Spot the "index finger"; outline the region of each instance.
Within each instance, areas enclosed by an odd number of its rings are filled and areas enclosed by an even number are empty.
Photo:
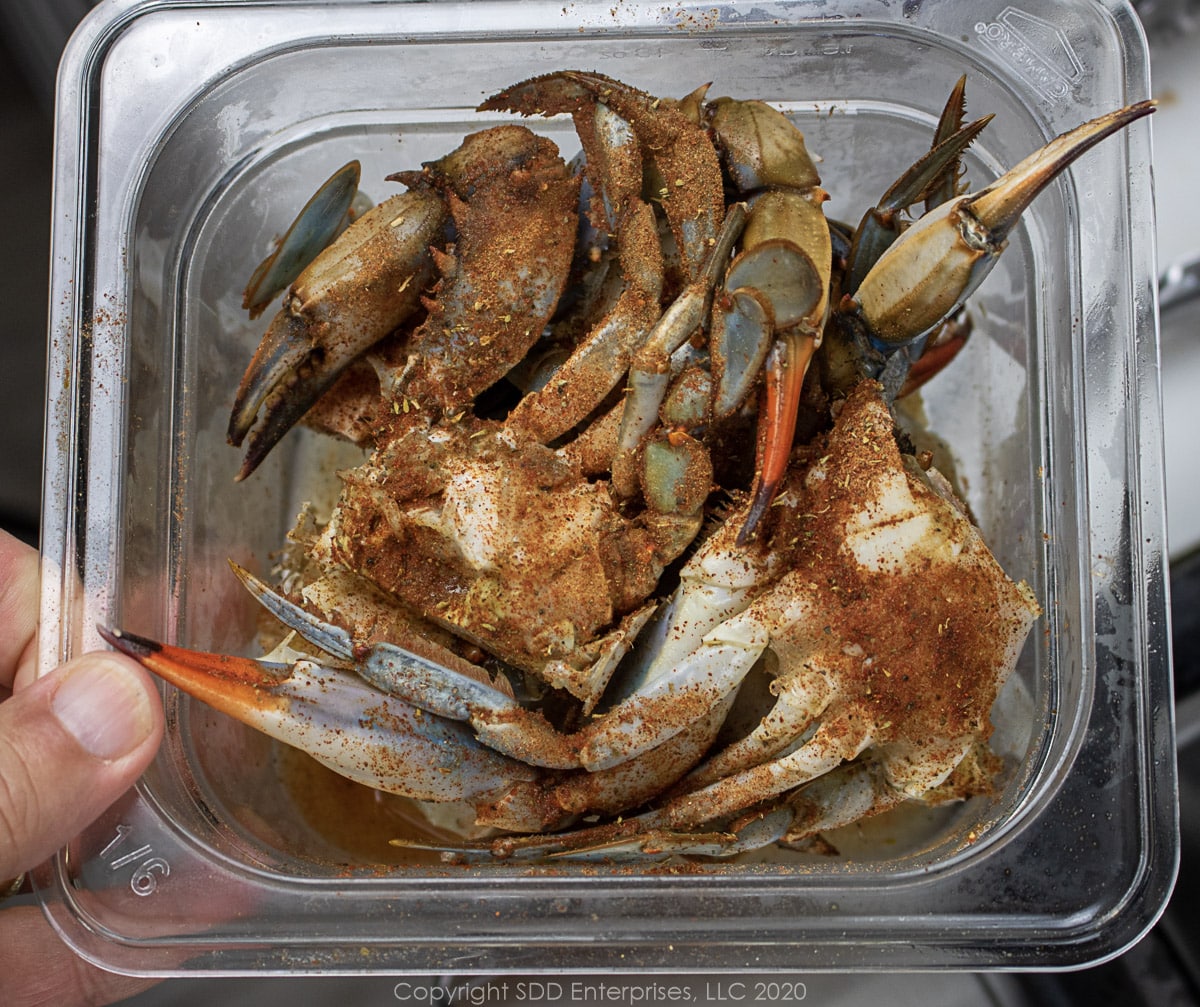
[[[11,692],[16,673],[21,664],[32,657],[37,624],[39,597],[39,564],[37,551],[0,530],[0,688]]]

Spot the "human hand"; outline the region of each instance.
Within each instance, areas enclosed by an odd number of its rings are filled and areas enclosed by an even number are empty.
[[[39,680],[35,678],[38,601],[38,553],[0,531],[0,873],[1,897],[8,888],[8,881],[40,863],[80,832],[129,788],[153,758],[163,731],[162,709],[149,676],[133,660],[107,651],[78,656]],[[111,974],[79,960],[59,939],[37,906],[5,907],[0,902],[0,1004],[96,1005],[113,1003],[149,985],[148,981]]]

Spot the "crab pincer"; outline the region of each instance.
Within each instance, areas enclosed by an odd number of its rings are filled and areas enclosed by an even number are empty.
[[[644,156],[653,162],[661,183],[656,195],[673,233],[689,280],[699,274],[724,214],[720,169],[715,152],[704,131],[681,111],[629,85],[593,71],[561,71],[524,81],[486,100],[480,110],[505,109],[527,115],[546,115],[570,111],[578,117],[578,110],[599,103],[606,106],[629,125],[641,145]],[[584,142],[588,159],[596,159],[596,147]],[[586,137],[587,125],[579,132]]]
[[[529,349],[559,300],[571,258],[578,181],[570,177],[553,144],[511,124],[469,135],[455,152],[418,170],[394,176],[412,187],[367,212],[319,254],[293,283],[285,303],[271,323],[241,381],[230,420],[227,439],[236,447],[251,436],[238,478],[243,480],[353,362],[425,309],[426,321],[409,336],[410,364],[400,375],[385,374],[389,392],[454,412],[462,410],[481,389],[501,378]],[[525,283],[514,283],[509,273],[519,263]],[[455,239],[455,248],[442,250],[449,235]],[[266,415],[256,429],[260,407]]]
[[[794,301],[807,306],[807,312],[795,310],[773,324],[779,335],[777,343],[768,338],[768,326],[754,322],[761,309],[746,296],[760,286],[768,290],[778,285],[779,265],[768,255],[744,265],[748,290],[735,289],[730,296],[733,309],[714,332],[714,359],[725,395],[714,404],[717,415],[728,414],[741,401],[757,370],[766,362],[758,432],[754,502],[741,533],[744,540],[752,536],[780,486],[794,439],[797,412],[808,367],[821,345],[829,308],[827,293],[831,282],[830,243],[816,240],[817,216],[812,206],[822,198],[816,172],[800,138],[798,147],[782,160],[793,173],[786,176],[743,168],[735,173],[744,186],[768,187],[779,192],[771,198],[785,200],[786,218],[764,229],[769,236],[756,243],[773,252],[780,245],[820,251],[820,258],[802,257],[803,268],[787,270]],[[854,293],[865,273],[900,234],[899,214],[906,208],[957,180],[961,155],[992,117],[986,117],[961,127],[964,79],[960,80],[948,100],[933,148],[902,174],[877,204],[868,211],[853,234],[841,280],[843,292]],[[763,123],[755,132],[763,133],[773,111],[748,102],[727,104],[730,110],[747,105]],[[793,278],[812,276],[809,298],[799,296],[808,288]],[[788,136],[786,127],[776,123],[771,132],[782,139]],[[732,268],[727,286],[738,288],[738,275]],[[751,281],[752,270],[767,274],[757,283]],[[753,164],[746,153],[740,153],[738,163]],[[797,235],[809,236],[797,243]]]
[[[244,291],[242,307],[248,311],[251,319],[257,318],[271,301],[295,280],[312,261],[357,217],[360,203],[364,211],[371,203],[357,191],[362,169],[360,163],[354,159],[339,169],[322,184],[302,209],[269,255],[256,268]]]
[[[449,214],[443,201],[434,193],[415,191],[394,196],[368,211],[309,264],[292,285],[283,308],[274,317],[239,385],[228,427],[228,441],[236,447],[251,437],[237,479],[244,479],[354,360],[399,326],[419,308],[421,292],[435,276],[430,246],[441,238]],[[265,415],[256,429],[260,408]]]
[[[358,647],[346,630],[312,616],[234,564],[234,571],[258,601],[284,624],[329,657],[321,659],[302,657],[290,664],[187,650],[102,627],[104,639],[172,684],[230,716],[307,753],[356,782],[423,800],[494,799],[479,806],[481,821],[529,830],[585,809],[615,810],[641,787],[647,799],[670,785],[696,764],[713,741],[742,678],[753,662],[729,660],[747,648],[741,643],[705,642],[702,630],[742,607],[761,566],[744,557],[729,557],[714,543],[689,562],[678,596],[667,613],[654,659],[633,671],[609,708],[572,733],[561,732],[480,674],[475,677],[387,643]],[[435,780],[452,762],[453,780],[439,791]],[[576,770],[565,776],[544,770]]]
[[[1093,119],[1059,136],[982,190],[947,201],[921,218],[881,255],[852,296],[845,297],[837,313],[860,330],[870,346],[885,351],[916,340],[955,312],[989,274],[1007,244],[1007,238],[1030,203],[1073,161],[1104,139],[1154,110],[1154,101],[1144,101]]]
[[[428,315],[407,341],[408,358],[401,372],[388,380],[384,395],[396,402],[406,399],[452,416],[469,407],[478,394],[501,378],[528,353],[553,313],[567,281],[576,235],[579,179],[572,176],[553,143],[518,125],[504,125],[470,135],[456,151],[416,172],[402,172],[392,176],[417,190],[441,192],[450,210],[454,228],[454,245],[433,252],[440,282],[423,301]]]
[[[599,241],[609,248],[615,243],[620,275],[620,291],[609,308],[598,317],[542,387],[528,393],[511,412],[506,423],[548,444],[582,422],[622,380],[635,349],[658,318],[664,278],[664,265],[653,207],[643,199],[644,180],[642,140],[628,121],[570,73],[534,77],[486,100],[480,110],[506,109],[528,116],[571,115],[582,148],[584,172],[592,195],[588,217]],[[715,202],[720,200],[719,173],[713,172],[712,186]],[[602,256],[599,244],[577,251]]]
[[[102,636],[112,647],[134,658],[168,682],[267,735],[304,750],[342,776],[368,786],[420,800],[460,800],[488,794],[537,774],[532,768],[478,744],[470,730],[457,723],[423,715],[419,709],[395,697],[386,695],[348,674],[304,659],[290,665],[183,649],[117,630],[99,627]]]
[[[698,708],[706,711],[729,695],[741,676],[719,659],[682,654],[669,665],[643,677],[640,687],[573,733],[559,733],[538,712],[525,708],[510,694],[479,677],[471,677],[385,642],[366,648],[355,647],[347,631],[318,619],[276,593],[246,571],[234,565],[235,573],[266,609],[308,641],[339,660],[352,664],[360,676],[378,689],[447,720],[470,723],[482,745],[529,764],[552,769],[606,770],[656,747],[687,727]],[[687,720],[672,715],[672,710],[694,708]],[[655,707],[663,707],[659,716],[652,716]],[[218,668],[226,658],[214,662]]]
[[[808,366],[821,343],[829,308],[829,293],[833,269],[830,227],[821,208],[827,197],[802,134],[784,114],[763,102],[718,98],[704,108],[728,175],[750,208],[738,255],[730,263],[714,305],[710,343],[714,379],[713,414],[717,419],[733,415],[765,373],[759,415],[755,493],[739,539],[747,542],[780,485],[791,448],[801,390]]]
[[[879,254],[854,291],[845,293],[830,315],[836,338],[852,345],[858,369],[851,380],[865,376],[881,380],[892,398],[899,392],[918,353],[909,354],[906,350],[952,317],[989,274],[1007,244],[1007,238],[1032,200],[1077,158],[1099,142],[1155,109],[1152,101],[1144,101],[1097,118],[1059,136],[984,189],[952,199],[924,215],[880,252],[855,245],[867,260]],[[760,461],[756,505],[743,533],[749,538],[773,497],[777,485],[760,474],[780,470],[779,453],[791,450],[784,432],[760,435]],[[959,130],[919,161],[918,166],[941,162],[943,170],[954,163],[949,154],[960,151],[986,122],[986,118]],[[921,198],[923,172],[906,173],[893,188],[914,199]],[[790,415],[791,404],[774,408],[775,415]]]

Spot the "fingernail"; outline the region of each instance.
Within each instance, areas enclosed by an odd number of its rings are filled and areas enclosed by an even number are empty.
[[[136,748],[151,733],[153,718],[147,695],[136,676],[117,661],[94,657],[82,662],[68,671],[50,701],[53,713],[67,732],[71,734],[86,751],[97,758],[108,760],[119,758]]]

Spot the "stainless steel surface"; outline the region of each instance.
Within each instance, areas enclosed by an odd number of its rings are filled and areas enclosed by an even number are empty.
[[[1197,159],[1195,149],[1195,121],[1200,112],[1200,32],[1157,32],[1152,37],[1152,76],[1154,93],[1161,103],[1154,119],[1155,171],[1159,266],[1166,283],[1161,303],[1162,317],[1163,397],[1166,458],[1169,555],[1175,560],[1200,546],[1200,453],[1195,436],[1200,427],[1200,305],[1192,295],[1200,280],[1200,201],[1197,197]]]

